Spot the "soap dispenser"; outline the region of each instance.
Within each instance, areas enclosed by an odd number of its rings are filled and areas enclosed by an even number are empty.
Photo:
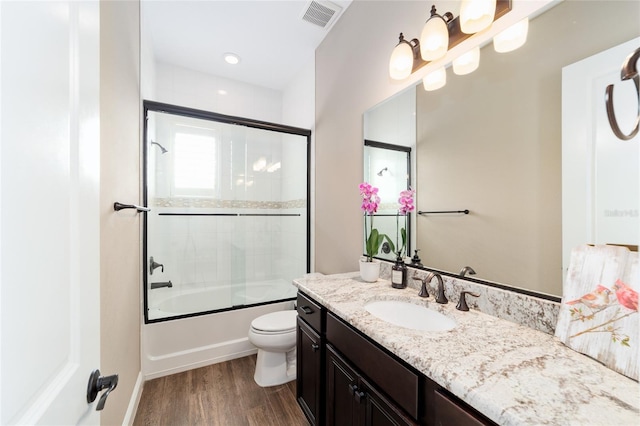
[[[419,256],[418,257],[418,253],[419,249],[416,249],[415,248],[413,257],[411,259],[411,265],[413,265],[417,267],[423,267],[423,265]]]
[[[407,287],[407,268],[405,264],[401,255],[402,251],[398,251],[396,262],[392,267],[391,275],[391,279],[392,287],[398,289],[403,289]]]

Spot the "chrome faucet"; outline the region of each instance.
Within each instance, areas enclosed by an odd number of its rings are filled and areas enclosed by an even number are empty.
[[[477,273],[469,266],[464,266],[459,273],[459,276],[463,278],[464,278],[465,274],[468,273],[471,275],[475,275]]]

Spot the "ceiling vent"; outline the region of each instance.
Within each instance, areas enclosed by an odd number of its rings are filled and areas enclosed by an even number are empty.
[[[330,2],[326,1],[312,0],[308,4],[303,13],[302,20],[326,29],[330,27],[340,14],[342,8]]]

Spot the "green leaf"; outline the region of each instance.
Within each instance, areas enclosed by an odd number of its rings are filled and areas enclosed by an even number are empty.
[[[377,229],[372,229],[369,237],[366,244],[367,256],[371,257],[375,256],[378,252],[379,246],[378,241],[379,237],[379,233]]]

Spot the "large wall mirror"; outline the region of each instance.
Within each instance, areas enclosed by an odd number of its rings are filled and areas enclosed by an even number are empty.
[[[475,268],[477,279],[554,297],[562,295],[563,261],[570,247],[563,248],[563,222],[572,221],[571,217],[563,217],[563,147],[562,80],[563,68],[640,36],[640,3],[635,1],[595,1],[589,2],[565,0],[531,20],[527,43],[517,51],[499,54],[490,43],[481,49],[480,68],[470,75],[455,76],[449,68],[447,85],[438,91],[426,92],[420,85],[404,91],[415,98],[415,182],[417,211],[460,211],[469,210],[470,214],[415,215],[415,244],[426,267],[455,274],[465,265]],[[638,192],[638,167],[619,178],[619,191]],[[637,204],[626,241],[606,241],[611,243],[638,244]],[[384,107],[386,102],[364,113],[365,129],[371,127],[378,108]],[[616,90],[624,91],[631,86],[616,85]],[[617,68],[617,77],[622,64],[619,60],[612,69]],[[638,136],[633,142],[637,158]],[[582,181],[576,184],[584,186],[590,183]],[[582,126],[594,126],[585,121]]]

